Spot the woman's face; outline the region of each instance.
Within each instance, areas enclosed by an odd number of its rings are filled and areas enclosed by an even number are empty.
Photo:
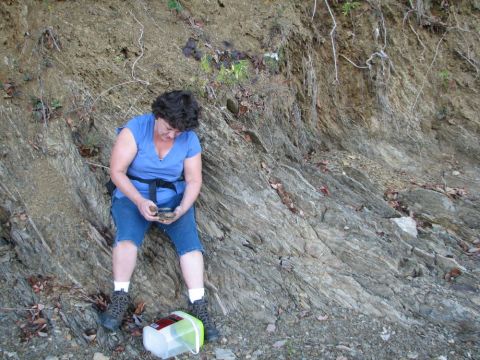
[[[161,118],[157,118],[157,122],[156,131],[161,140],[168,141],[175,139],[177,136],[181,134],[181,131],[172,127],[168,124],[168,122]]]

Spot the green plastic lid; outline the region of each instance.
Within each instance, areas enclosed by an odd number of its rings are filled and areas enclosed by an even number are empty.
[[[191,352],[197,355],[204,343],[204,327],[202,321],[191,315],[181,311],[176,311],[172,314],[174,314],[182,318],[183,320],[175,324],[176,330],[180,335],[185,344],[189,347]]]

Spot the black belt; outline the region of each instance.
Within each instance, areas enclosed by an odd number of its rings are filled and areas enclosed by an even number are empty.
[[[149,199],[153,201],[156,205],[157,201],[156,193],[158,188],[168,188],[178,193],[175,185],[176,182],[184,180],[183,175],[178,179],[174,182],[169,182],[159,178],[153,179],[145,179],[134,176],[127,174],[127,177],[132,180],[147,184],[149,185]],[[116,187],[111,178],[106,185],[108,192],[112,195]]]
[[[157,191],[157,188],[168,188],[176,192],[177,194],[177,190],[174,182],[169,182],[159,178],[153,179],[144,179],[133,176],[129,174],[126,175],[132,180],[133,180],[150,185],[149,186],[149,197],[155,204],[157,203],[157,199],[156,195]],[[183,180],[183,175],[182,177],[176,180],[175,182],[177,182]]]

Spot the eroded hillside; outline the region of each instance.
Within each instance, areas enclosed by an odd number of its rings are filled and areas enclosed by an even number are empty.
[[[197,206],[198,225],[207,253],[207,283],[213,311],[224,336],[220,343],[205,346],[201,359],[249,358],[254,359],[474,359],[479,357],[479,279],[480,178],[479,109],[479,1],[242,1],[1,1],[0,22],[2,99],[0,105],[0,284],[0,351],[5,359],[93,358],[95,353],[120,359],[149,358],[141,344],[140,328],[156,318],[185,305],[185,293],[173,247],[156,230],[149,234],[141,252],[131,289],[140,318],[130,315],[121,332],[111,334],[98,327],[95,307],[101,307],[111,286],[110,258],[113,227],[109,214],[109,198],[104,188],[115,129],[134,115],[147,112],[153,98],[163,91],[181,88],[193,90],[204,107],[200,135],[203,147],[204,185]]]

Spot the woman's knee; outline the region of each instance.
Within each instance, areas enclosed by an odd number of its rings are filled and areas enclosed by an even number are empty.
[[[203,260],[203,252],[200,250],[194,249],[196,250],[188,251],[186,252],[181,255],[180,256],[181,261],[197,260]]]
[[[114,246],[114,251],[119,252],[128,252],[132,251],[136,252],[138,248],[137,244],[132,240],[120,240],[122,241],[117,241]]]

